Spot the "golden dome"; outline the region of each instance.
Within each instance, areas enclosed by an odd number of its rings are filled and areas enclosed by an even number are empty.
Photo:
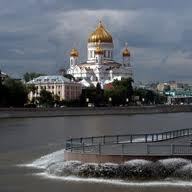
[[[78,51],[76,50],[78,49],[72,48],[71,53],[70,51],[70,56],[73,57],[78,57],[79,55]]]
[[[130,57],[130,52],[127,47],[123,50],[122,54],[123,56],[124,57]]]
[[[102,24],[100,20],[99,24],[96,29],[90,36],[88,39],[88,42],[91,43],[95,43],[99,42],[99,39],[103,44],[103,42],[106,43],[113,43],[113,40],[111,35],[110,35]]]

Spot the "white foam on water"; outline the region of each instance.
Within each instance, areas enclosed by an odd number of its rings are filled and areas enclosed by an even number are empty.
[[[124,162],[124,164],[129,165],[136,166],[141,165],[145,166],[144,165],[150,164],[153,162],[151,161],[140,159],[133,159],[135,160],[131,160]]]
[[[176,180],[166,181],[168,180],[160,181],[149,181],[151,182],[143,181],[135,181],[135,182],[128,180],[113,179],[93,178],[86,178],[74,176],[66,176],[60,175],[60,176],[50,173],[54,173],[54,171],[52,172],[46,171],[54,168],[56,172],[62,172],[63,170],[63,166],[64,164],[69,166],[69,167],[75,163],[77,163],[76,161],[72,162],[65,162],[64,159],[64,149],[57,151],[43,156],[36,160],[30,163],[23,165],[23,166],[36,168],[44,170],[40,173],[34,174],[45,178],[47,178],[61,180],[63,180],[69,182],[76,182],[97,183],[101,183],[113,185],[135,186],[177,186],[188,187],[192,187],[192,182],[188,181]],[[174,164],[180,162],[185,162],[188,166],[185,167],[185,169],[189,169],[189,165],[192,166],[188,160],[175,158],[176,159],[172,159],[160,160],[162,164]],[[150,163],[150,161],[142,160],[135,159],[124,163],[128,163],[131,165],[143,165],[143,166],[149,163]],[[116,166],[116,164],[107,163],[102,165],[111,166]]]
[[[159,160],[159,162],[165,165],[169,165],[174,164],[183,163],[190,164],[191,162],[191,161],[186,159],[180,158],[171,158],[167,159]]]
[[[66,176],[62,177],[53,175],[50,175],[46,173],[37,173],[39,174],[34,174],[43,178],[45,178],[59,180],[65,181],[68,182],[85,183],[102,184],[106,184],[119,186],[136,187],[164,187],[162,186],[168,187],[172,187],[170,186],[177,187],[192,187],[192,182],[189,182],[180,180],[166,181],[162,181],[138,182],[127,181],[123,180],[111,179],[91,178],[84,178],[73,176]]]
[[[32,167],[40,169],[45,169],[51,165],[52,164],[54,164],[60,162],[64,162],[64,149],[57,151],[46,155],[41,157],[38,159],[30,163],[21,165],[20,166]]]

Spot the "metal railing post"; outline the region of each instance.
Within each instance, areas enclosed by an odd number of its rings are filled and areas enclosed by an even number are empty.
[[[122,155],[124,155],[124,144],[122,142]]]
[[[73,151],[72,141],[72,137],[70,140],[70,144],[71,152]]]
[[[85,147],[83,142],[82,144],[83,154],[85,151]]]
[[[147,140],[148,136],[149,135],[145,134],[145,143],[147,143]]]
[[[130,135],[130,143],[134,142],[133,141],[132,135]]]
[[[104,145],[106,141],[105,140],[105,136],[103,136],[103,143]]]
[[[149,147],[150,147],[147,143],[147,156],[150,152],[150,150]]]
[[[159,141],[159,138],[157,133],[156,136],[156,141]]]
[[[171,144],[171,155],[175,154],[174,153],[174,146],[175,145]]]
[[[98,147],[99,151],[99,155],[101,155],[101,144],[99,142]]]

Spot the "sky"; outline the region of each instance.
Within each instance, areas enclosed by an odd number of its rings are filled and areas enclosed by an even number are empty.
[[[134,69],[134,77],[135,81],[147,81],[149,82],[175,80],[180,81],[192,81],[192,0],[99,0],[92,1],[88,0],[0,0],[0,69],[13,77],[21,77],[26,72],[39,72],[47,74],[56,74],[59,68],[69,68],[69,55],[71,48],[75,47],[79,50],[81,63],[87,59],[87,40],[90,33],[94,31],[100,19],[104,24],[106,28],[113,36],[114,44],[114,59],[120,62],[122,61],[121,51],[127,41],[131,52],[131,62]]]

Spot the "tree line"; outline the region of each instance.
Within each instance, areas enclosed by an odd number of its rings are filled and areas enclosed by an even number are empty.
[[[43,107],[64,106],[75,107],[79,107],[88,106],[89,102],[95,106],[117,106],[145,104],[147,105],[152,104],[161,104],[165,103],[166,98],[151,90],[144,89],[138,88],[133,88],[132,83],[133,85],[133,80],[130,78],[120,80],[122,81],[116,80],[114,81],[109,89],[102,89],[100,84],[98,83],[96,87],[92,86],[87,88],[84,88],[81,95],[79,99],[70,101],[60,101],[59,96],[55,95],[45,90],[41,90],[40,96],[36,98],[29,102],[28,98],[28,94],[32,91],[33,92],[37,91],[34,85],[27,85],[22,81],[9,78],[5,80],[0,82],[0,107],[20,107],[29,106],[34,107],[38,105]],[[29,81],[32,79],[41,75],[43,75],[39,73],[25,73],[24,78],[25,82]]]

